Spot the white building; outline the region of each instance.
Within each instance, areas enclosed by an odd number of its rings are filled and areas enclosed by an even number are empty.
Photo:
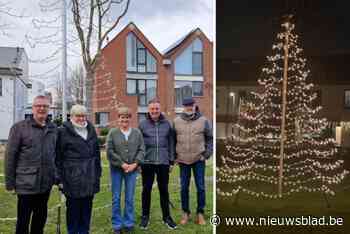
[[[0,141],[7,140],[10,128],[14,123],[24,119],[25,109],[28,102],[28,89],[30,85],[28,78],[28,58],[24,49],[17,47],[0,47],[0,114],[1,118],[0,125]]]
[[[30,81],[31,85],[31,87],[32,88],[28,89],[28,106],[31,107],[33,102],[33,100],[36,96],[41,95],[46,95],[45,89],[45,85],[41,82],[40,81],[31,79]]]

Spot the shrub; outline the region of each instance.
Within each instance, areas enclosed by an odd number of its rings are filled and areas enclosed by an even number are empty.
[[[109,128],[105,127],[106,128],[101,128],[100,131],[100,136],[107,136],[109,131]]]
[[[98,136],[98,142],[101,148],[104,148],[106,143],[106,138],[108,137],[104,136]]]

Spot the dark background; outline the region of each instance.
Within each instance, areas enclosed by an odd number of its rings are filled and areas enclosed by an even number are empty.
[[[347,64],[349,64],[350,54],[350,1],[342,0],[329,1],[323,0],[269,0],[219,1],[216,2],[216,23],[217,77],[217,81],[227,81],[233,78],[232,82],[256,81],[260,70],[266,61],[266,56],[272,54],[272,45],[276,40],[277,33],[281,31],[282,16],[288,14],[294,14],[293,21],[295,24],[295,31],[299,36],[299,44],[304,50],[304,55],[310,62],[312,74],[315,76],[325,76],[325,73],[337,73],[337,75],[328,75],[328,78],[322,78],[323,82],[335,79],[339,82],[349,80]]]

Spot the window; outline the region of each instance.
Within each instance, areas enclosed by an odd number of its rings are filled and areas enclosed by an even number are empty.
[[[157,81],[155,80],[127,79],[127,94],[130,95],[137,95],[138,97],[138,102],[139,106],[147,106],[148,102],[155,97],[156,97]]]
[[[202,75],[203,73],[203,46],[201,40],[197,38],[197,39],[194,40],[192,44],[188,47],[176,58],[175,63],[175,74],[180,75]]]
[[[130,95],[135,95],[137,93],[136,90],[136,80],[134,80],[128,79],[127,82],[127,94]]]
[[[95,114],[95,121],[96,125],[102,126],[105,127],[103,126],[108,126],[109,117],[109,113],[107,112],[98,112],[96,113]]]
[[[350,108],[350,90],[345,90],[344,93],[344,107],[346,108]]]
[[[146,115],[148,114],[145,113],[138,113],[138,123],[139,123],[146,119]]]
[[[202,73],[202,53],[200,52],[193,52],[192,57],[192,69],[193,75],[201,75]]]
[[[3,96],[2,87],[3,86],[2,83],[2,78],[0,78],[0,96]]]
[[[192,81],[193,96],[203,96],[203,82],[199,81],[194,81],[193,83]]]
[[[181,107],[183,99],[186,98],[194,96],[203,96],[203,82],[199,81],[175,81],[175,102],[177,107]]]
[[[127,63],[127,71],[129,72],[146,73],[155,73],[157,72],[156,67],[156,61],[154,57],[145,47],[136,37],[133,33],[129,33],[127,37],[127,48],[126,55]]]

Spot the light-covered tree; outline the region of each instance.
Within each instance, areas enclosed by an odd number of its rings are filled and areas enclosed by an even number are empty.
[[[262,69],[262,77],[258,80],[260,92],[253,93],[243,102],[237,127],[241,133],[241,137],[234,136],[233,141],[226,141],[225,152],[221,155],[222,165],[217,168],[218,195],[231,196],[240,192],[259,197],[278,198],[297,192],[319,192],[331,195],[335,194],[334,186],[342,181],[348,172],[343,169],[343,161],[337,158],[337,152],[334,139],[330,138],[323,133],[327,126],[327,119],[321,119],[318,114],[321,109],[317,104],[317,96],[313,84],[308,81],[310,71],[307,67],[307,61],[303,55],[303,50],[298,45],[298,37],[294,32],[294,25],[288,21],[282,24],[283,32],[277,34],[277,43],[272,46],[273,55],[267,57],[268,66]]]

